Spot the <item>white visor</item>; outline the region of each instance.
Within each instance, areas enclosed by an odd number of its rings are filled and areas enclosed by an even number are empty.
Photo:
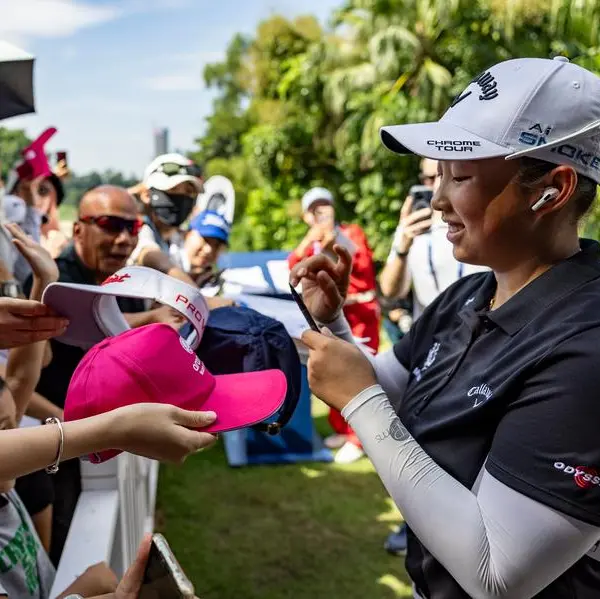
[[[124,267],[109,278],[101,286],[93,285],[62,283],[54,283],[48,286],[44,292],[42,302],[51,307],[59,314],[69,319],[69,325],[65,333],[57,339],[66,344],[77,346],[87,350],[107,337],[118,335],[130,328],[117,304],[117,297],[148,299],[171,307],[187,318],[194,328],[194,333],[186,340],[195,349],[200,343],[209,314],[209,310],[199,289],[152,269],[139,266]]]

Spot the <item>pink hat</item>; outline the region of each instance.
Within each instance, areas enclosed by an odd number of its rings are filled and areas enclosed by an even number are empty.
[[[22,180],[33,180],[39,177],[47,177],[53,174],[46,155],[44,146],[57,132],[56,128],[52,127],[45,130],[41,135],[22,151],[24,161],[16,167],[18,178]]]
[[[287,381],[282,371],[273,370],[218,376],[211,375],[186,341],[170,326],[163,324],[152,324],[125,332],[117,336],[107,338],[96,345],[87,353],[73,374],[66,397],[64,415],[66,421],[82,419],[136,403],[161,403],[174,405],[187,410],[217,412],[217,421],[203,431],[222,432],[251,426],[267,419],[278,411],[286,397]],[[99,463],[117,455],[119,450],[111,450],[90,456],[92,462]]]

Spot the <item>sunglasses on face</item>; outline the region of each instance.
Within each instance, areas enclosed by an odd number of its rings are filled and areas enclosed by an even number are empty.
[[[187,165],[183,165],[175,163],[164,163],[157,168],[155,172],[162,172],[168,176],[183,175],[187,175],[199,178],[203,175],[202,174],[201,170],[196,164]]]
[[[143,224],[142,219],[128,219],[116,216],[108,215],[102,215],[100,216],[93,216],[81,217],[78,221],[88,224],[94,224],[102,230],[108,233],[115,234],[120,234],[123,230],[127,230],[130,235],[137,236]]]

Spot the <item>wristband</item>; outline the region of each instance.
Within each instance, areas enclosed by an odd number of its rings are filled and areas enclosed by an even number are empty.
[[[394,250],[396,256],[401,258],[405,258],[408,256],[409,252],[410,251],[402,252],[398,251],[395,247]]]
[[[53,463],[45,469],[48,474],[56,474],[59,469],[59,465],[62,459],[63,452],[64,448],[64,432],[62,423],[59,418],[53,417],[45,419],[44,424],[56,424],[59,430],[59,444],[57,454],[55,459]]]

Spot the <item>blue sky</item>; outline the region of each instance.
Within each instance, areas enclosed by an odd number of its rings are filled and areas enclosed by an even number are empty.
[[[222,59],[229,41],[236,32],[252,33],[259,21],[275,13],[290,16],[312,13],[326,24],[332,10],[341,4],[340,0],[0,0],[0,37],[36,55],[35,87],[37,113],[0,122],[0,126],[25,129],[33,137],[50,125],[60,130],[49,146],[49,150],[68,149],[71,168],[81,173],[94,169],[112,168],[139,175],[152,156],[154,127],[165,126],[170,129],[171,149],[190,149],[204,126],[204,117],[210,113],[213,91],[205,89],[202,77],[204,64]]]

